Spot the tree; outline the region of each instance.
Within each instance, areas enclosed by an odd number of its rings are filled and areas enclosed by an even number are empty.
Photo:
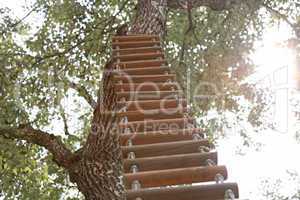
[[[129,34],[157,34],[165,38],[165,47],[174,70],[179,74],[187,70],[192,74],[191,86],[193,91],[198,80],[214,82],[219,87],[220,98],[212,101],[204,100],[195,105],[202,109],[194,113],[201,116],[214,107],[220,112],[230,110],[237,113],[241,111],[237,98],[242,96],[250,101],[254,99],[253,86],[241,82],[252,72],[253,66],[246,54],[252,51],[254,40],[260,37],[263,26],[260,10],[263,2],[254,0],[248,1],[222,0],[194,0],[188,1],[174,0],[104,1],[93,0],[89,1],[66,0],[68,1],[37,0],[23,20],[17,20],[10,16],[7,10],[1,9],[0,64],[0,100],[1,104],[0,123],[0,139],[1,189],[0,194],[8,199],[35,199],[31,191],[37,191],[41,199],[57,199],[70,196],[64,191],[67,189],[72,192],[74,186],[88,199],[124,199],[124,189],[121,182],[121,153],[118,141],[118,134],[113,134],[114,117],[104,113],[111,105],[103,94],[108,74],[104,73],[103,77],[98,77],[110,64],[110,39],[124,23],[129,25]],[[70,93],[77,98],[84,99],[90,107],[86,112],[80,113],[83,125],[78,130],[70,131],[68,116],[63,102]],[[32,13],[37,13],[44,18],[37,30],[23,21]],[[58,117],[64,126],[64,135],[46,132],[47,128]],[[199,92],[206,94],[212,92],[206,88],[201,88]],[[186,80],[185,75],[181,80],[182,86]],[[22,36],[22,42],[17,38]],[[66,175],[70,176],[70,182]]]

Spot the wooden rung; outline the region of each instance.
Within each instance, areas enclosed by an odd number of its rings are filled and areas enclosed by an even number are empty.
[[[216,163],[216,165],[218,161],[217,152],[212,152],[208,153],[199,153],[185,154],[173,155],[154,157],[143,158],[133,159],[125,159],[123,163],[125,173],[131,173],[131,168],[134,164],[138,167],[138,171],[144,171],[163,170],[170,169],[183,168],[194,167],[203,166],[207,165],[207,160],[210,159]]]
[[[130,41],[126,42],[128,41],[120,42],[114,42],[113,41],[112,46],[115,50],[117,47],[121,49],[127,48],[144,47],[160,46],[160,41],[153,41],[149,40],[151,41]]]
[[[127,117],[128,121],[139,121],[147,119],[163,119],[180,118],[184,117],[184,113],[187,112],[187,109],[183,108],[184,109],[166,109],[162,110],[160,109],[150,110],[146,110],[130,111],[118,113],[117,116],[121,118],[122,117]]]
[[[195,119],[191,118],[180,118],[176,119],[169,119],[155,120],[135,121],[137,122],[121,123],[119,125],[120,130],[128,128],[133,132],[141,132],[150,131],[169,130],[177,130],[185,128],[190,124],[194,124],[195,123]]]
[[[137,68],[152,67],[163,66],[167,66],[167,64],[166,60],[147,60],[143,61],[133,61],[125,62],[121,62],[117,64],[114,65],[118,65],[121,69],[133,68]]]
[[[167,73],[170,73],[170,68],[166,66],[162,67],[158,66],[159,67],[150,67],[138,68],[134,68],[119,70],[113,71],[114,74],[119,75],[159,75]]]
[[[114,78],[115,82],[121,81],[124,83],[143,83],[145,82],[160,83],[158,82],[162,83],[170,81],[174,81],[175,79],[175,75],[173,74],[170,74],[166,75],[147,75],[129,76],[115,76]]]
[[[180,88],[180,86],[178,84],[174,83],[154,83],[156,84],[150,83],[144,83],[140,84],[116,84],[114,88],[115,88],[115,91],[119,91],[118,92],[123,90],[126,91],[166,91],[179,90]]]
[[[129,35],[125,36],[116,36],[112,37],[113,42],[120,41],[118,42],[131,41],[138,41],[157,40],[159,41],[160,39],[158,35]]]
[[[136,101],[118,102],[117,104],[119,108],[126,106],[127,110],[127,111],[138,110],[159,109],[178,108],[182,106],[185,107],[187,106],[187,103],[185,99],[173,100],[175,99],[167,99],[163,101],[159,100],[152,100]]]
[[[132,181],[138,180],[142,188],[153,187],[168,186],[173,185],[190,184],[194,183],[214,181],[217,174],[221,174],[227,180],[227,170],[225,166],[209,166],[207,167],[197,167],[185,168],[175,169],[161,170],[142,172],[126,174],[124,176],[124,180],[126,188],[129,189],[132,187]]]
[[[130,54],[115,56],[114,57],[115,60],[120,60],[120,62],[133,61],[141,60],[158,59],[158,58],[162,59],[164,58],[164,54],[160,52],[156,52],[154,53],[142,53],[134,54]]]
[[[151,53],[162,52],[162,51],[161,47],[157,46],[159,47],[148,47],[132,48],[122,49],[116,50],[118,49],[113,50],[113,55],[123,55],[139,53]]]
[[[136,158],[149,157],[172,155],[180,154],[195,153],[200,152],[201,147],[205,147],[209,148],[210,146],[209,141],[205,139],[201,140],[195,141],[194,140],[188,141],[181,141],[165,143],[161,143],[142,145],[126,146],[122,146],[122,151],[124,158],[127,158],[128,154],[128,153],[133,152],[135,153]]]
[[[171,99],[175,99],[181,96],[182,92],[180,91],[135,91],[131,91],[127,92],[117,92],[117,99],[124,98],[127,100],[148,100]]]
[[[199,129],[180,129],[182,130],[171,131],[173,130],[159,131],[148,132],[138,133],[124,134],[120,135],[120,142],[122,146],[126,146],[127,144],[130,139],[133,144],[134,145],[141,145],[157,143],[165,143],[170,142],[181,141],[192,140],[195,134],[204,136],[203,135],[203,130]]]
[[[126,193],[126,200],[135,200],[139,197],[143,200],[224,200],[225,192],[230,189],[234,192],[235,198],[239,198],[238,184],[234,183],[225,183],[221,184],[213,184],[205,185],[189,186],[173,187],[169,187],[150,189],[142,189],[134,191],[129,189]]]

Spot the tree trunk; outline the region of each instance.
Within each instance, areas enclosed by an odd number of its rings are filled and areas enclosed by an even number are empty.
[[[162,36],[164,36],[166,29],[167,6],[167,0],[139,0],[137,7],[137,11],[130,33],[133,34],[154,34]]]
[[[119,135],[117,127],[118,122],[114,116],[114,114],[117,110],[115,109],[116,101],[116,96],[111,86],[110,82],[111,74],[107,73],[104,74],[103,87],[104,95],[103,100],[99,102],[94,112],[94,117],[92,123],[91,133],[88,137],[86,144],[81,153],[80,159],[72,165],[68,170],[71,181],[77,184],[78,188],[83,194],[87,200],[124,200],[125,198],[124,192],[125,192],[122,182],[122,172],[123,170],[121,148],[119,144]],[[112,67],[111,62],[106,67],[107,70]],[[104,114],[109,112],[111,114]]]
[[[104,95],[102,102],[95,108],[92,128],[92,132],[89,136],[80,158],[80,159],[71,166],[68,170],[71,181],[77,184],[79,189],[84,195],[87,200],[125,200],[125,190],[122,181],[122,160],[121,149],[119,143],[119,134],[116,127],[118,123],[112,115],[103,115],[104,111],[116,112],[115,105],[116,101],[114,91],[111,87],[110,80],[110,74],[105,74],[103,87]],[[137,7],[136,16],[134,21],[131,26],[129,34],[157,34],[163,36],[165,32],[166,16],[166,11],[167,1],[165,0],[156,1],[146,0],[139,0]],[[106,69],[112,68],[112,63],[108,63]]]

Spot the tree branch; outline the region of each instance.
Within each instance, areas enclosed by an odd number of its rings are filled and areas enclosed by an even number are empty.
[[[37,6],[35,6],[23,17],[19,20],[13,24],[11,26],[7,27],[7,29],[1,32],[1,36],[2,35],[8,32],[8,30],[16,27],[20,24],[24,22],[23,21],[27,18],[40,7],[39,6],[38,4]]]
[[[297,38],[300,38],[300,27],[296,22],[294,23],[290,20],[289,20],[288,16],[283,14],[279,11],[273,8],[265,3],[263,3],[262,6],[264,6],[267,10],[268,11],[273,14],[275,15],[284,21],[291,27],[295,34]]]
[[[295,28],[293,23],[287,18],[289,17],[281,13],[277,10],[274,9],[270,6],[264,3],[262,5],[271,13],[282,19],[290,26],[294,29]]]
[[[68,124],[67,121],[68,123],[65,111],[62,105],[60,104],[59,103],[59,108],[60,114],[62,118],[64,126],[64,129],[65,135],[70,135],[69,130]]]
[[[70,82],[69,84],[71,88],[72,88],[78,92],[80,96],[84,98],[90,105],[93,109],[95,109],[97,105],[97,103],[89,93],[85,87],[77,84],[73,82]]]
[[[242,0],[168,0],[167,3],[168,3],[168,7],[172,9],[184,9],[183,4],[185,4],[181,2],[186,2],[188,1],[192,8],[200,7],[202,6],[212,8],[210,9],[218,11],[227,10],[233,7],[233,5],[234,5],[241,1]]]
[[[52,153],[54,162],[58,165],[62,167],[67,168],[72,164],[75,158],[75,154],[72,153],[63,143],[58,137],[52,134],[47,133],[40,130],[34,129],[31,127],[26,125],[18,128],[6,127],[1,127],[0,125],[0,136],[1,136],[7,139],[12,139],[23,140],[29,143],[35,144],[45,148],[51,153]]]

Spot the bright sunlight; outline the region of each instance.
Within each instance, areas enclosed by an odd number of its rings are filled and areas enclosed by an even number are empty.
[[[297,72],[295,60],[295,50],[288,45],[288,41],[291,37],[291,32],[286,24],[282,24],[278,27],[272,27],[264,34],[263,41],[257,42],[256,50],[251,57],[253,61],[257,66],[255,74],[251,78],[251,82],[257,83],[261,86],[271,89],[275,98],[271,109],[274,126],[274,130],[268,129],[260,133],[255,136],[255,141],[261,143],[258,151],[251,149],[246,151],[244,155],[240,156],[235,154],[237,141],[233,140],[234,136],[220,142],[220,152],[223,152],[222,159],[224,163],[229,161],[233,176],[230,178],[239,180],[241,184],[241,192],[246,199],[265,200],[261,195],[264,183],[276,183],[279,179],[283,181],[277,192],[288,195],[297,192],[300,180],[291,178],[288,174],[300,174],[300,160],[295,158],[300,150],[300,144],[295,139],[295,135],[299,124],[296,124],[296,117],[291,104],[291,100],[298,97],[299,92],[295,89],[296,87],[295,73]]]

